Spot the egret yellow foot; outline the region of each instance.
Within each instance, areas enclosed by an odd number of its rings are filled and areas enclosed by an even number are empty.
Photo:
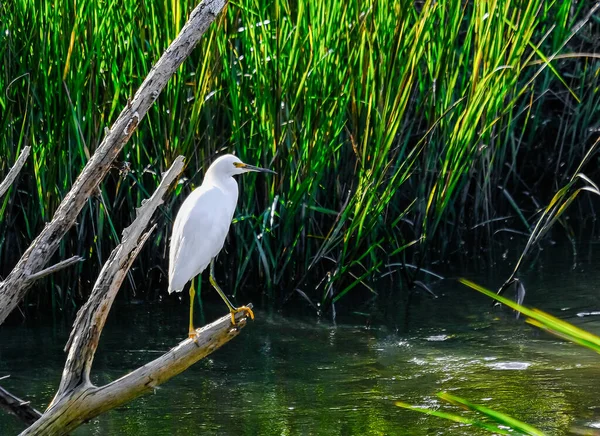
[[[247,315],[253,320],[254,320],[254,314],[251,308],[246,306],[240,306],[242,307],[232,309],[230,312],[232,323],[234,325],[236,325],[235,316],[237,313],[242,312],[246,312]]]
[[[192,329],[190,329],[188,335],[189,338],[192,339],[197,340],[197,335],[196,330]]]

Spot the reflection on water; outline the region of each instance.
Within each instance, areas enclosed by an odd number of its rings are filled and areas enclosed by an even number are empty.
[[[440,403],[434,393],[444,390],[513,415],[552,434],[562,434],[575,425],[591,429],[600,422],[597,388],[600,378],[600,356],[577,346],[560,342],[499,311],[491,311],[488,299],[448,281],[436,287],[439,299],[420,298],[414,305],[407,333],[399,333],[394,325],[367,328],[353,318],[335,326],[311,318],[295,318],[257,312],[257,318],[233,341],[151,394],[102,416],[77,430],[75,435],[180,435],[203,434],[285,435],[306,434],[333,435],[364,434],[466,435],[479,434],[477,430],[394,407],[395,400],[453,411],[452,407]],[[93,370],[96,383],[105,383],[161,354],[186,334],[186,304],[178,307],[148,306],[115,306],[106,325]],[[55,393],[64,361],[63,347],[68,334],[68,328],[45,325],[0,328],[0,375],[11,374],[1,385],[42,409]],[[600,333],[600,316],[576,316],[584,312],[592,313],[599,310],[598,275],[591,262],[572,271],[570,265],[533,271],[527,274],[528,294],[526,303],[554,312],[593,332]],[[0,435],[16,434],[22,428],[16,420],[0,412]],[[221,304],[206,317],[213,319],[224,311]],[[490,277],[469,276],[491,286]]]

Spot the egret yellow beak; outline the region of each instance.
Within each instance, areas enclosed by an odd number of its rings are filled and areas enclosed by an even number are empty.
[[[242,168],[248,171],[261,172],[265,173],[278,174],[274,171],[269,169],[262,168],[247,164],[243,163],[234,163],[234,165],[238,168]]]

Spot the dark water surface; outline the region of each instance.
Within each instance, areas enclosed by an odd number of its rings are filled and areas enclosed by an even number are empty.
[[[419,298],[413,302],[410,319],[399,321],[403,329],[391,323],[367,327],[361,317],[338,320],[337,325],[311,317],[301,318],[257,311],[257,320],[249,324],[239,337],[151,394],[102,416],[73,432],[77,435],[193,435],[198,434],[287,435],[380,435],[459,435],[486,434],[474,429],[395,407],[394,400],[468,414],[437,400],[436,392],[447,391],[514,416],[553,434],[565,434],[575,427],[600,432],[600,356],[575,345],[564,343],[518,321],[508,313],[491,309],[488,299],[449,280],[434,285],[439,299]],[[106,383],[160,355],[181,340],[186,332],[187,305],[172,307],[157,305],[117,305],[111,314],[101,340],[93,370],[96,383]],[[600,316],[584,314],[600,310],[600,251],[592,246],[580,253],[576,267],[569,249],[547,249],[542,263],[523,275],[527,286],[526,304],[546,310],[600,335]],[[48,324],[0,327],[0,376],[11,374],[1,385],[41,410],[49,403],[57,388],[65,357],[62,351],[68,334],[67,327]],[[464,267],[460,273],[484,285],[497,286],[505,276],[506,264],[485,275],[470,267]],[[18,421],[0,411],[0,435],[12,435],[23,429]],[[225,312],[222,305],[206,316],[212,320]]]

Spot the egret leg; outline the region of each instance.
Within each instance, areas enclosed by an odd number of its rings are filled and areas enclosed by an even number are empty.
[[[189,323],[189,332],[188,334],[189,338],[196,338],[196,332],[193,325],[193,312],[194,298],[196,293],[194,284],[194,280],[192,278],[192,281],[189,292],[190,296]]]
[[[254,315],[252,309],[246,306],[242,306],[237,308],[231,303],[225,294],[221,289],[216,282],[214,275],[214,260],[212,260],[210,266],[210,271],[209,280],[211,284],[219,294],[224,301],[228,308],[230,312],[232,324],[235,325],[235,314],[241,312],[246,312],[251,319],[254,319]]]

